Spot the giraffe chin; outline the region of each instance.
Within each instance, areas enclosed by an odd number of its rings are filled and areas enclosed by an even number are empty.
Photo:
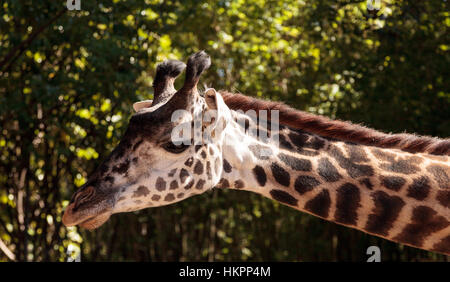
[[[111,215],[111,213],[104,213],[99,215],[82,222],[78,224],[79,226],[89,230],[92,230],[97,228],[104,224],[110,217]]]

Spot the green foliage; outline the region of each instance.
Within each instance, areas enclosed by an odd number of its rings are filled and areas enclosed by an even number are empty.
[[[303,110],[362,123],[384,131],[409,132],[446,137],[450,136],[449,35],[450,19],[448,1],[382,1],[382,9],[374,19],[367,16],[366,1],[193,1],[121,0],[81,1],[81,11],[67,11],[64,1],[23,1],[7,0],[0,4],[0,239],[13,251],[17,260],[66,261],[81,253],[81,260],[246,261],[327,261],[332,260],[365,261],[367,246],[380,245],[384,260],[447,260],[444,256],[403,246],[303,214],[267,199],[245,192],[216,190],[170,206],[143,210],[132,214],[115,215],[101,228],[92,232],[75,228],[65,228],[61,222],[62,212],[72,194],[118,142],[132,113],[132,103],[138,100],[151,98],[151,85],[156,64],[167,58],[184,58],[203,48],[211,55],[213,64],[202,80],[209,86],[282,101]],[[0,260],[8,260],[1,252]]]

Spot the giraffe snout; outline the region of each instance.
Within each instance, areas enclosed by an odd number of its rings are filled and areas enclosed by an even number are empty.
[[[65,226],[72,226],[79,225],[88,229],[93,229],[98,227],[108,220],[112,212],[115,201],[114,194],[105,193],[90,185],[87,186],[83,187],[75,193],[65,211],[63,216],[62,221]]]

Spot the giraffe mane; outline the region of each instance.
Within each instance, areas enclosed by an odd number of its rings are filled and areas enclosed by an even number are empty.
[[[414,153],[425,153],[437,155],[450,155],[450,138],[441,139],[433,137],[402,133],[400,134],[390,134],[346,121],[337,120],[333,120],[327,117],[309,113],[292,108],[283,103],[263,100],[239,94],[235,94],[225,91],[219,91],[228,107],[233,110],[254,110],[258,113],[259,110],[267,110],[269,120],[271,110],[279,110],[279,123],[295,129],[299,129],[325,137],[366,145],[387,148],[392,148]]]

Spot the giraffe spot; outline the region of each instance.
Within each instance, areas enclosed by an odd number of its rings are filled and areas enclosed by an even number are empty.
[[[290,183],[290,176],[288,172],[276,163],[272,163],[271,166],[271,170],[274,177],[277,182],[284,186],[288,187]]]
[[[323,189],[320,193],[306,203],[304,209],[314,214],[323,218],[327,218],[328,216],[331,203],[329,192],[327,189]]]
[[[321,148],[325,147],[326,142],[325,141],[323,138],[317,136],[313,136],[315,137],[312,137],[311,144],[312,148],[316,150],[323,149]]]
[[[383,170],[390,171],[398,173],[407,174],[412,174],[417,172],[420,170],[417,165],[421,163],[423,159],[417,156],[407,157],[404,158],[398,157],[395,154],[378,149],[373,149],[372,152],[377,159],[384,161],[380,166]]]
[[[450,208],[450,191],[448,190],[440,190],[439,192],[438,190],[437,196],[436,198],[439,203],[443,206],[447,208]]]
[[[373,155],[379,160],[387,161],[391,161],[395,159],[396,155],[392,153],[384,151],[380,149],[376,148],[375,148],[371,150]]]
[[[122,163],[113,167],[112,171],[121,174],[125,174],[128,170],[130,162],[128,159]]]
[[[180,177],[181,183],[184,183],[186,179],[190,176],[188,171],[185,169],[183,167],[180,171]]]
[[[312,167],[311,161],[305,159],[301,159],[288,155],[281,153],[278,156],[281,161],[293,169],[299,171],[311,171]]]
[[[359,182],[359,183],[364,185],[365,186],[370,190],[374,189],[373,188],[373,185],[369,178],[363,178],[365,179],[361,179]]]
[[[327,151],[337,162],[342,168],[346,170],[349,175],[353,178],[357,178],[363,176],[373,176],[374,172],[372,167],[368,165],[364,165],[355,163],[352,159],[348,158],[346,158],[340,149],[336,146],[332,146],[329,151]]]
[[[382,163],[379,167],[387,171],[390,171],[403,174],[411,174],[416,173],[420,170],[418,166],[415,165],[408,160],[397,160],[399,161],[394,161],[387,163]]]
[[[432,248],[432,251],[441,252],[439,253],[449,254],[450,252],[450,235],[448,235],[448,236],[444,238],[437,243],[434,244]]]
[[[107,175],[104,179],[105,182],[110,182],[108,183],[113,184],[115,180],[115,179],[114,177],[109,175],[108,177]]]
[[[127,148],[131,147],[131,143],[127,140],[122,140],[122,141],[114,150],[112,154],[113,155],[115,160],[117,160],[123,157],[125,153],[126,149]]]
[[[440,188],[446,189],[450,189],[450,178],[448,174],[447,175],[447,171],[450,171],[450,167],[448,167],[437,165],[431,165],[427,167],[427,171],[431,173],[438,184]]]
[[[226,173],[230,173],[232,170],[232,168],[228,161],[225,159],[223,159],[223,168]]]
[[[426,198],[428,196],[430,189],[429,181],[428,177],[423,176],[421,177],[413,180],[413,183],[409,186],[407,196],[414,198],[418,200],[422,200]]]
[[[280,146],[280,148],[285,149],[290,151],[294,150],[294,149],[291,144],[287,141],[285,136],[283,135],[274,135],[274,139],[275,138],[279,137],[278,138]]]
[[[150,193],[147,187],[142,185],[138,187],[133,193],[132,199],[133,198],[146,196]]]
[[[301,195],[305,194],[307,192],[313,190],[313,188],[319,185],[320,183],[318,180],[313,177],[304,175],[299,175],[301,176],[298,176],[294,184],[294,187],[297,192]]]
[[[371,197],[374,203],[375,207],[373,208],[366,224],[365,230],[371,233],[378,234],[378,235],[387,236],[389,231],[393,226],[393,224],[398,217],[405,203],[400,197],[396,196],[390,196],[386,193],[382,191],[376,191],[371,194]]]
[[[343,146],[345,147],[350,159],[354,162],[368,162],[369,160],[367,156],[367,154],[364,149],[356,145],[352,145],[347,143]]]
[[[244,188],[245,185],[243,181],[241,180],[236,180],[234,183],[234,187],[239,189]]]
[[[194,184],[194,180],[192,179],[191,179],[188,184],[183,188],[186,190],[187,190],[191,189]]]
[[[230,185],[228,180],[224,178],[221,178],[218,184],[217,183],[217,187],[222,188],[230,188]]]
[[[210,155],[214,155],[214,151],[213,146],[209,146],[209,153]]]
[[[173,169],[168,173],[168,177],[173,177],[175,174],[177,170],[176,168],[174,169]]]
[[[140,200],[134,200],[134,203],[138,205],[142,203],[142,201]]]
[[[152,196],[151,200],[154,201],[159,201],[161,197],[160,195],[156,195],[156,194]]]
[[[207,152],[203,151],[201,153],[201,157],[204,159],[206,159],[207,154],[205,153]]]
[[[298,200],[288,193],[284,191],[275,189],[270,191],[270,196],[271,194],[272,198],[282,203],[287,204],[293,206],[297,206],[297,204]]]
[[[267,178],[266,174],[264,170],[261,166],[256,165],[253,169],[253,174],[254,174],[257,181],[260,186],[264,186],[266,184]]]
[[[173,180],[170,184],[169,190],[170,188],[170,190],[174,190],[178,188],[179,186],[178,187],[178,182],[175,180]]]
[[[177,195],[178,200],[179,199],[184,197],[184,193],[180,193],[178,194]]]
[[[102,176],[106,174],[108,171],[108,165],[107,167],[106,162],[109,160],[105,160],[100,166],[99,169]]]
[[[170,193],[166,195],[164,199],[164,201],[172,201],[176,198],[175,197],[172,193]]]
[[[189,157],[185,162],[184,164],[188,167],[191,167],[194,161],[194,158],[193,157]]]
[[[358,217],[357,210],[360,206],[360,192],[358,188],[354,185],[350,183],[345,183],[337,189],[337,198],[335,215],[334,216],[336,221],[343,224],[355,225]]]
[[[194,168],[194,173],[195,173],[199,175],[201,175],[203,172],[203,164],[199,161],[198,160]]]
[[[205,182],[205,180],[201,179],[199,180],[198,181],[195,187],[197,187],[195,188],[199,190],[203,189]]]
[[[381,182],[382,185],[387,188],[394,191],[399,191],[401,188],[406,182],[406,181],[404,178],[396,176],[380,176]]]
[[[158,191],[164,191],[166,188],[166,182],[163,178],[159,177],[158,177],[156,181],[156,182],[155,186]]]
[[[216,130],[214,129],[210,132],[210,136],[213,138],[215,138],[216,132]],[[215,120],[213,117],[212,121]]]
[[[203,145],[195,145],[194,148],[195,148],[195,152],[198,152],[202,146]]]
[[[411,218],[412,223],[408,224],[402,231],[399,235],[396,236],[393,240],[408,244],[415,246],[421,247],[424,241],[429,235],[445,228],[450,224],[443,216],[438,215],[436,211],[429,207],[425,206],[419,206],[414,209]]]
[[[323,139],[304,133],[300,131],[296,132],[297,131],[293,131],[288,134],[289,138],[296,147],[296,152],[303,155],[310,156],[315,156],[319,154],[317,150],[323,147],[325,143]]]
[[[322,158],[319,160],[318,167],[318,172],[321,177],[328,182],[335,182],[341,179],[342,177],[332,163],[326,158]]]
[[[249,145],[249,148],[253,155],[257,158],[261,160],[268,160],[270,155],[274,154],[271,148],[267,146],[257,145]]]
[[[118,202],[122,201],[126,199],[126,197],[123,197],[123,196],[119,198],[118,201]]]
[[[139,141],[133,145],[132,151],[136,151],[136,150],[143,142],[143,140],[141,140]]]
[[[207,161],[206,166],[206,172],[208,180],[211,180],[212,178],[211,170],[211,166],[210,161]]]
[[[290,139],[299,149],[308,148],[315,150],[319,150],[325,146],[325,142],[323,138],[302,132],[303,131],[293,131],[289,133],[289,137]]]
[[[310,149],[305,149],[297,147],[296,153],[297,152],[299,154],[306,156],[315,156],[319,155],[319,152],[318,151],[314,151]]]

